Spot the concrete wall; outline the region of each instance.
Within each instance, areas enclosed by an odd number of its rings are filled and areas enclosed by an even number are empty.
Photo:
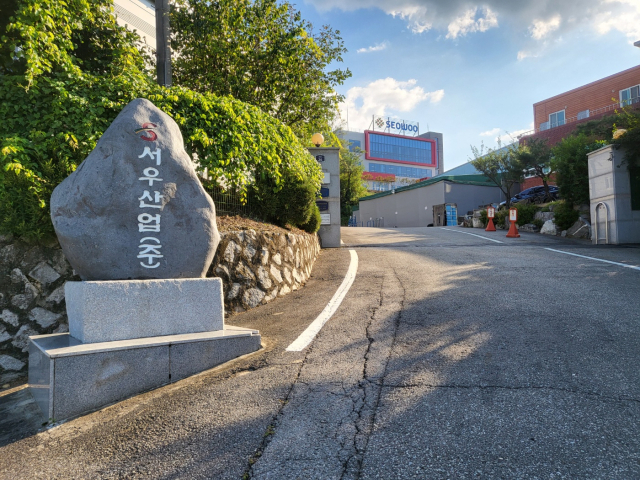
[[[339,248],[341,244],[341,239],[340,226],[341,222],[340,199],[340,171],[339,148],[308,148],[309,152],[314,156],[319,163],[325,176],[322,186],[329,189],[329,196],[320,200],[328,203],[329,210],[320,212],[323,217],[323,221],[318,234],[320,236],[322,248]],[[329,223],[325,222],[328,215]]]
[[[430,131],[425,133],[418,135],[419,138],[436,139],[437,143],[437,162],[438,164],[436,169],[434,169],[434,176],[441,173],[445,171],[444,163],[443,140],[443,135],[444,134]]]
[[[409,227],[426,226],[433,223],[432,205],[445,203],[445,181],[423,187],[401,192],[370,200],[360,202],[360,219],[366,225],[367,220],[384,217],[384,227]]]
[[[590,202],[592,225],[592,243],[596,243],[596,228],[598,233],[598,243],[604,243],[606,226],[608,226],[609,238],[610,244],[640,243],[640,210],[631,210],[630,178],[626,163],[623,163],[624,150],[617,150],[612,146],[607,146],[588,154]],[[605,204],[608,212],[608,225],[606,223],[605,208],[599,207],[596,217],[596,206],[601,202]]]
[[[456,203],[459,217],[472,210],[489,203],[498,203],[505,200],[504,196],[498,187],[481,186],[451,183],[446,180],[429,185],[388,195],[370,200],[360,201],[360,212],[359,217],[366,227],[367,220],[384,217],[384,227],[412,227],[427,226],[433,222],[433,206],[446,203]]]
[[[464,216],[468,212],[490,203],[499,203],[507,199],[498,187],[482,186],[459,184],[444,182],[446,184],[445,189],[445,201],[442,203],[453,203],[457,204],[458,216]]]

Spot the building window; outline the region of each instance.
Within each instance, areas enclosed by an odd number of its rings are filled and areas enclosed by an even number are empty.
[[[361,149],[361,141],[357,140],[350,140],[349,146],[349,150],[350,152],[354,152],[356,148]]]
[[[392,165],[381,164],[370,162],[369,165],[369,172],[393,174],[400,177],[419,178],[432,177],[432,169],[428,169],[412,167],[407,167]]]
[[[623,107],[640,102],[640,85],[637,85],[620,91],[620,103],[622,107]]]
[[[565,124],[565,111],[563,110],[550,114],[549,117],[549,128],[554,128]]]
[[[369,133],[369,157],[383,159],[395,160],[426,164],[432,164],[432,144],[430,141],[416,140],[414,139]]]
[[[577,120],[581,120],[587,118],[589,118],[590,114],[590,113],[589,109],[581,111],[577,114]]]

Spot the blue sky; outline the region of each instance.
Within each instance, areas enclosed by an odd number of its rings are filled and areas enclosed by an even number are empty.
[[[634,41],[640,40],[640,0],[491,0],[478,4],[465,0],[298,0],[295,4],[305,18],[318,27],[327,24],[340,31],[348,51],[341,66],[349,68],[354,75],[337,90],[347,98],[341,109],[343,122],[348,108],[350,130],[365,130],[374,114],[382,114],[419,122],[421,133],[430,129],[444,134],[445,169],[467,162],[471,154],[470,145],[495,147],[497,135],[508,141],[507,131],[513,135],[533,128],[533,103],[606,76],[640,64],[640,49],[633,46]]]

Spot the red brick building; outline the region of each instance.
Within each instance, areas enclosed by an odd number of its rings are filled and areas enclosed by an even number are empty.
[[[622,106],[640,106],[640,65],[538,102],[533,105],[535,131],[520,138],[521,143],[534,138],[546,139],[550,145],[554,145],[575,130],[576,126],[581,123],[611,115]],[[539,178],[535,177],[525,179],[522,189],[543,184]]]

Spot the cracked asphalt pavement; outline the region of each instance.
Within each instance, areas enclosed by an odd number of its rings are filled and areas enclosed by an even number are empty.
[[[639,267],[640,247],[593,247],[585,242],[523,233],[520,239],[505,239],[505,232],[472,232],[503,243],[461,234],[465,230],[433,228],[397,229],[344,228],[342,236],[347,248],[322,251],[306,287],[267,305],[226,319],[228,324],[260,329],[264,346],[261,351],[218,368],[40,432],[25,416],[32,408],[23,390],[0,397],[0,411],[13,415],[11,431],[0,432],[0,479],[38,478],[379,479],[547,478],[640,479],[640,271],[546,250],[550,248]],[[315,319],[338,288],[349,265],[349,247],[359,255],[358,275],[342,304],[307,349],[288,353],[285,348]]]

